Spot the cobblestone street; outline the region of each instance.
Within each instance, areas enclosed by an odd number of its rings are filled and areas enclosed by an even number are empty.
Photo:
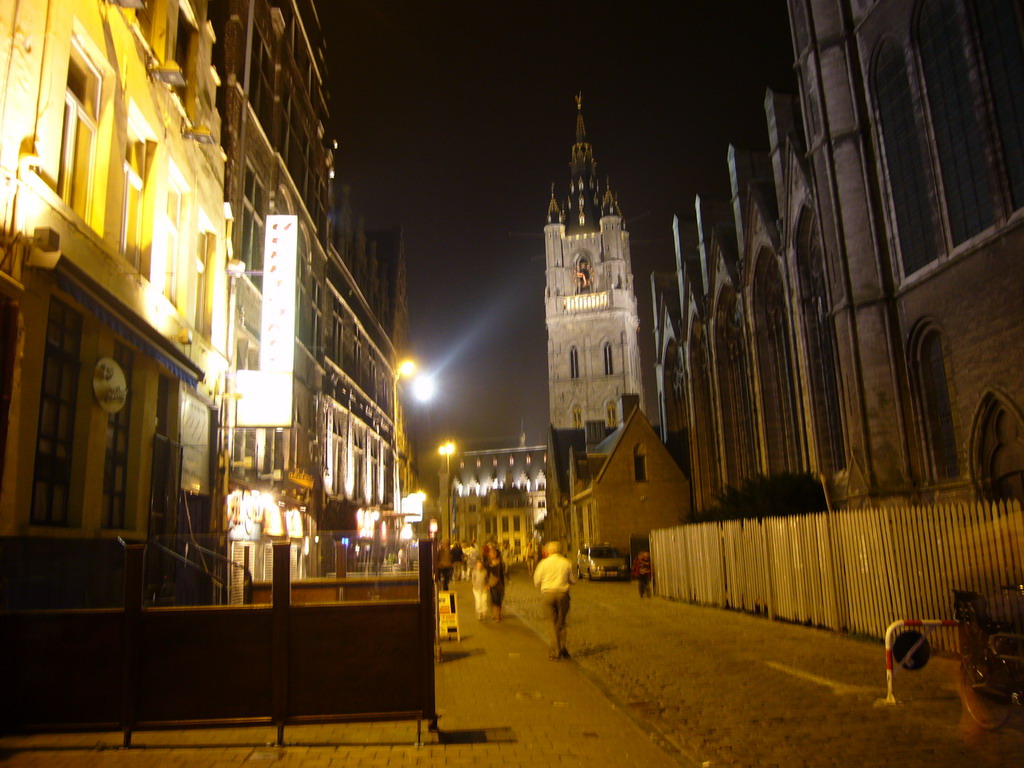
[[[575,662],[618,703],[699,766],[811,766],[898,766],[902,768],[954,766],[1020,765],[1024,755],[1024,718],[1018,717],[999,733],[979,732],[962,713],[955,682],[956,661],[935,657],[919,672],[898,672],[895,679],[896,706],[875,706],[886,695],[885,656],[882,643],[840,637],[829,632],[790,625],[738,613],[689,605],[658,598],[641,600],[634,583],[583,583],[574,586],[569,621],[569,647]],[[508,607],[547,640],[549,636],[539,596],[524,567],[518,566],[509,582]]]

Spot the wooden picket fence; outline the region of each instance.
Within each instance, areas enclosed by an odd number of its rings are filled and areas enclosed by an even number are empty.
[[[1024,585],[1024,516],[1018,501],[934,506],[866,509],[787,517],[695,524],[653,531],[650,538],[657,594],[672,599],[762,614],[772,618],[882,639],[890,622],[904,618],[952,619],[952,589],[967,589],[987,594],[993,614],[1021,622],[1021,594],[1002,590],[1003,585]],[[956,650],[955,631],[944,628],[931,637],[933,646],[948,651]]]

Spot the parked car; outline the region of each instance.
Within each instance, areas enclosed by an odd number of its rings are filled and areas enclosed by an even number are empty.
[[[613,546],[604,544],[599,546],[584,546],[577,552],[576,569],[578,578],[597,579],[630,579],[630,572],[626,562],[626,556]]]

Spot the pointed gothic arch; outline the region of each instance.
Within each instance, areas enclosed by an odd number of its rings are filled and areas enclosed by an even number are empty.
[[[763,436],[765,469],[771,474],[800,471],[800,450],[790,324],[782,275],[775,254],[763,249],[756,260],[752,281],[752,341],[758,378]]]
[[[889,187],[890,231],[894,232],[895,250],[899,253],[903,276],[910,275],[938,258],[937,220],[930,192],[932,183],[917,115],[918,110],[902,46],[887,38],[876,49],[872,63],[871,84],[880,135],[879,140],[882,158],[887,170],[885,177]]]
[[[742,325],[742,307],[733,286],[726,286],[719,292],[715,323],[715,362],[719,399],[719,418],[721,426],[721,443],[724,483],[728,485],[738,485],[743,479],[753,476],[757,472],[747,348]]]
[[[972,452],[975,476],[982,496],[994,501],[1015,500],[1024,506],[1024,415],[1012,402],[999,394],[989,393],[982,399],[972,432]]]
[[[689,348],[689,377],[692,390],[692,404],[691,419],[692,429],[690,453],[693,471],[693,484],[695,501],[697,509],[704,509],[714,503],[715,497],[721,490],[718,448],[718,442],[713,418],[714,404],[711,380],[710,359],[706,336],[701,323],[695,322],[691,329]]]
[[[960,463],[954,414],[949,391],[949,377],[943,334],[938,326],[926,318],[913,329],[908,345],[908,363],[912,384],[918,434],[923,453],[922,457],[929,479],[934,483],[960,478]]]
[[[808,209],[804,209],[799,215],[795,248],[795,258],[799,283],[799,305],[805,337],[810,404],[811,431],[815,444],[819,469],[828,472],[840,471],[846,468],[840,401],[835,335],[823,251],[818,234],[816,216]]]

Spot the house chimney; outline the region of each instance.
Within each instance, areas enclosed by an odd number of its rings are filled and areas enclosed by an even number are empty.
[[[619,425],[623,425],[633,411],[640,407],[640,402],[639,395],[634,393],[628,393],[620,395],[618,406],[618,421]]]
[[[588,452],[592,451],[605,437],[605,422],[599,421],[589,421],[585,422],[585,427],[586,447]]]

